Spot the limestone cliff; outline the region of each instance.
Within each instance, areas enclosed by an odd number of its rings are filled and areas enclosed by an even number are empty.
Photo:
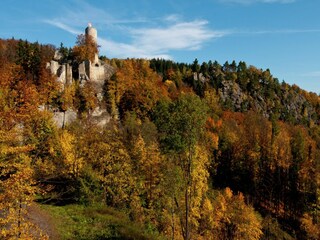
[[[83,88],[86,84],[90,84],[92,88],[98,103],[96,107],[87,113],[87,117],[89,117],[98,124],[105,124],[110,118],[107,112],[103,99],[103,88],[106,80],[110,79],[114,72],[114,68],[103,61],[99,59],[97,53],[95,56],[94,61],[86,60],[80,63],[75,59],[68,59],[61,51],[57,50],[53,59],[47,64],[47,68],[56,76],[57,81],[61,83],[62,87],[62,91],[66,87],[76,83],[79,88]],[[62,127],[67,124],[75,120],[79,114],[76,108],[71,108],[64,111],[62,111],[55,109],[54,114],[54,119],[58,126]],[[86,28],[85,33],[90,35],[94,41],[97,41],[97,32],[91,25]]]

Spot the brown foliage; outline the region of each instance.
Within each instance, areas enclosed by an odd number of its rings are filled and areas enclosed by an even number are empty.
[[[79,64],[85,60],[90,60],[92,63],[95,59],[95,55],[98,54],[98,46],[97,44],[90,35],[85,35],[81,34],[77,36],[77,40],[76,44],[73,48],[73,52],[76,59]]]

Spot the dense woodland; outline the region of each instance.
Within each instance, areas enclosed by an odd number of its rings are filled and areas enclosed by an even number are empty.
[[[100,214],[104,215],[103,206],[120,213],[136,226],[135,234],[119,232],[116,224],[110,232],[74,233],[74,239],[312,239],[320,239],[320,100],[318,95],[278,81],[269,70],[262,70],[242,62],[227,62],[222,65],[215,61],[187,64],[158,59],[113,59],[101,58],[115,69],[114,75],[105,82],[103,103],[99,100],[90,82],[81,87],[77,81],[62,87],[46,67],[57,49],[65,57],[60,61],[70,61],[76,64],[87,54],[92,52],[80,36],[75,47],[71,49],[12,39],[0,41],[0,239],[47,239],[42,229],[29,221],[27,206],[36,201],[41,205],[67,206],[73,204],[86,207],[99,206]],[[71,109],[77,112],[78,120],[61,129],[56,126],[52,119],[52,111],[65,111]],[[91,120],[91,113],[98,105],[105,105],[112,119],[103,127],[95,125]],[[111,228],[100,221],[100,228]],[[91,217],[90,224],[95,224],[95,217]]]

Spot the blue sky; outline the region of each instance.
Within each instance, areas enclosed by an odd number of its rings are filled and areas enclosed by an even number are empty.
[[[171,59],[175,61],[191,63],[196,58],[201,62],[211,60],[216,60],[222,64],[226,61],[244,61],[248,64],[264,69],[269,68],[274,77],[292,84],[296,84],[306,90],[320,94],[320,0],[162,0],[45,0],[2,0],[0,12],[0,38],[13,38],[52,44],[58,47],[62,41],[65,46],[72,47],[75,43],[77,34],[81,34],[90,21],[98,30],[100,53],[110,58],[140,57],[144,58],[159,57]]]

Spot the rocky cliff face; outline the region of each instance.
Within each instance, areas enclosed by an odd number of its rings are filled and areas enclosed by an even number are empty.
[[[257,68],[253,66],[249,66],[244,62],[226,62],[222,65],[215,61],[203,62],[201,66],[196,59],[192,64],[178,63],[169,60],[157,59],[151,59],[150,64],[151,68],[161,75],[164,80],[172,80],[178,89],[184,83],[191,87],[199,96],[204,97],[207,91],[209,93],[215,92],[218,101],[223,110],[235,111],[239,112],[254,111],[258,112],[268,118],[278,119],[295,124],[320,124],[320,98],[318,94],[305,91],[294,85],[292,86],[284,82],[280,83],[278,79],[273,77],[269,69],[265,70]]]
[[[222,102],[228,104],[228,101],[232,106],[232,108],[236,111],[240,111],[242,107],[248,100],[249,96],[245,93],[244,93],[240,87],[236,82],[232,82],[226,81],[225,80],[221,82],[221,86],[218,91]]]
[[[243,111],[254,110],[261,113],[268,118],[276,114],[281,120],[288,120],[293,123],[306,122],[317,120],[317,106],[312,105],[306,97],[306,92],[301,91],[301,89],[295,89],[286,84],[279,85],[279,89],[275,92],[274,89],[268,89],[268,87],[260,88],[258,90],[252,89],[243,90],[237,82],[224,80],[222,81],[218,90],[221,102],[224,107],[234,111]]]
[[[110,117],[108,113],[103,99],[104,93],[104,89],[105,81],[110,79],[114,72],[114,68],[104,62],[99,60],[92,64],[88,59],[79,64],[73,61],[61,61],[63,58],[63,56],[57,52],[54,58],[47,64],[47,68],[50,69],[51,73],[55,75],[58,82],[62,83],[62,91],[68,86],[73,84],[77,85],[80,90],[85,88],[87,84],[90,85],[92,92],[95,96],[93,96],[97,101],[96,107],[88,112],[88,117],[90,117],[92,121],[99,125],[103,125],[109,121]],[[62,127],[76,120],[79,116],[79,112],[76,108],[71,108],[65,111],[60,111],[56,109],[54,112],[54,120],[58,127]]]

